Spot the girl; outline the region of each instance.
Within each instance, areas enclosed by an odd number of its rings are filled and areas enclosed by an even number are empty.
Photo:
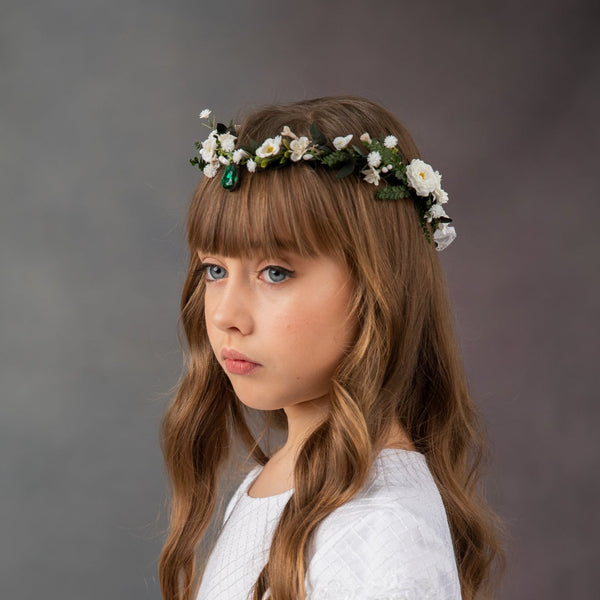
[[[164,600],[214,600],[469,599],[492,593],[493,565],[502,561],[497,518],[477,491],[484,443],[456,347],[443,278],[436,253],[454,239],[439,173],[421,161],[409,133],[387,110],[369,100],[353,97],[329,97],[261,109],[248,116],[239,127],[216,124],[192,161],[204,171],[188,215],[189,270],[182,295],[181,317],[189,348],[187,371],[163,420],[162,443],[172,487],[171,525],[158,567]],[[249,472],[228,503],[220,534],[201,575],[195,573],[196,548],[215,513],[218,484],[235,441],[240,439],[257,465]],[[271,427],[282,427],[288,438],[271,456],[258,443]],[[256,414],[265,416],[263,433],[255,438],[248,421]]]

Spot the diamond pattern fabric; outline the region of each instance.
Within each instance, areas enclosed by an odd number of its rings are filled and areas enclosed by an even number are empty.
[[[305,583],[307,600],[460,600],[460,586],[447,518],[440,495],[424,456],[420,453],[398,449],[383,449],[375,460],[367,483],[354,498],[333,512],[319,524],[309,545],[308,562]],[[263,498],[250,497],[247,492],[263,468],[258,466],[249,472],[232,497],[227,507],[221,532],[209,559],[196,600],[249,600],[250,591],[267,560],[273,532],[284,507],[294,490]]]

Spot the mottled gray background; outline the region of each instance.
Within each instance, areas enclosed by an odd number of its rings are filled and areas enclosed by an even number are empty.
[[[487,423],[494,458],[487,481],[490,498],[509,525],[512,538],[502,599],[598,598],[599,479],[598,420],[598,159],[599,16],[596,2],[550,0],[542,2],[255,1],[203,2],[199,0],[2,0],[0,19],[0,227],[1,389],[0,442],[1,490],[0,597],[15,599],[159,599],[156,568],[165,522],[165,488],[156,429],[181,363],[176,334],[179,295],[185,271],[184,214],[199,173],[187,164],[195,140],[205,136],[197,113],[209,106],[225,121],[241,107],[336,93],[361,93],[383,103],[408,124],[427,161],[442,172],[460,239],[442,255],[457,316],[460,340],[473,390]]]

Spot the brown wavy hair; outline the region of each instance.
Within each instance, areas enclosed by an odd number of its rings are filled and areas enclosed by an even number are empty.
[[[339,181],[330,170],[303,164],[241,176],[240,186],[232,193],[221,188],[219,177],[200,180],[188,214],[189,269],[181,298],[181,322],[188,345],[186,369],[162,423],[162,447],[171,485],[170,530],[160,558],[159,573],[164,600],[190,600],[200,581],[195,563],[205,564],[207,557],[197,550],[215,512],[219,479],[229,465],[233,441],[241,439],[250,457],[263,466],[269,459],[250,429],[247,410],[238,399],[209,345],[204,319],[204,281],[198,273],[198,250],[238,257],[259,249],[272,256],[282,249],[306,256],[325,254],[343,259],[355,285],[351,314],[360,323],[355,340],[330,380],[330,414],[303,443],[294,468],[295,490],[282,513],[272,540],[269,559],[254,586],[253,599],[259,600],[269,588],[272,600],[303,599],[308,544],[318,524],[334,510],[352,498],[365,484],[373,459],[385,443],[394,420],[405,430],[417,450],[424,454],[441,494],[449,521],[464,600],[491,597],[505,562],[501,544],[502,523],[483,497],[480,472],[487,452],[482,428],[469,393],[455,338],[444,278],[433,245],[425,239],[413,201],[375,201],[374,186],[353,175]],[[355,140],[364,132],[397,136],[399,149],[407,160],[420,156],[406,128],[382,106],[365,99],[345,96],[323,98],[258,109],[244,119],[238,134],[240,143],[276,136],[286,124],[298,135],[309,135],[310,124],[315,121],[328,140],[352,133]],[[268,415],[264,428],[286,421],[282,409]]]

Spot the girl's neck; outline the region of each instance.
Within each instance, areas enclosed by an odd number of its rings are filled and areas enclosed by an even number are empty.
[[[288,436],[285,444],[274,453],[270,459],[277,463],[283,463],[289,460],[293,467],[298,452],[303,442],[310,434],[327,416],[329,408],[329,402],[327,397],[322,397],[317,399],[284,408],[288,423]],[[384,448],[396,448],[415,451],[415,447],[407,433],[398,423],[393,422],[389,434],[383,445]]]

